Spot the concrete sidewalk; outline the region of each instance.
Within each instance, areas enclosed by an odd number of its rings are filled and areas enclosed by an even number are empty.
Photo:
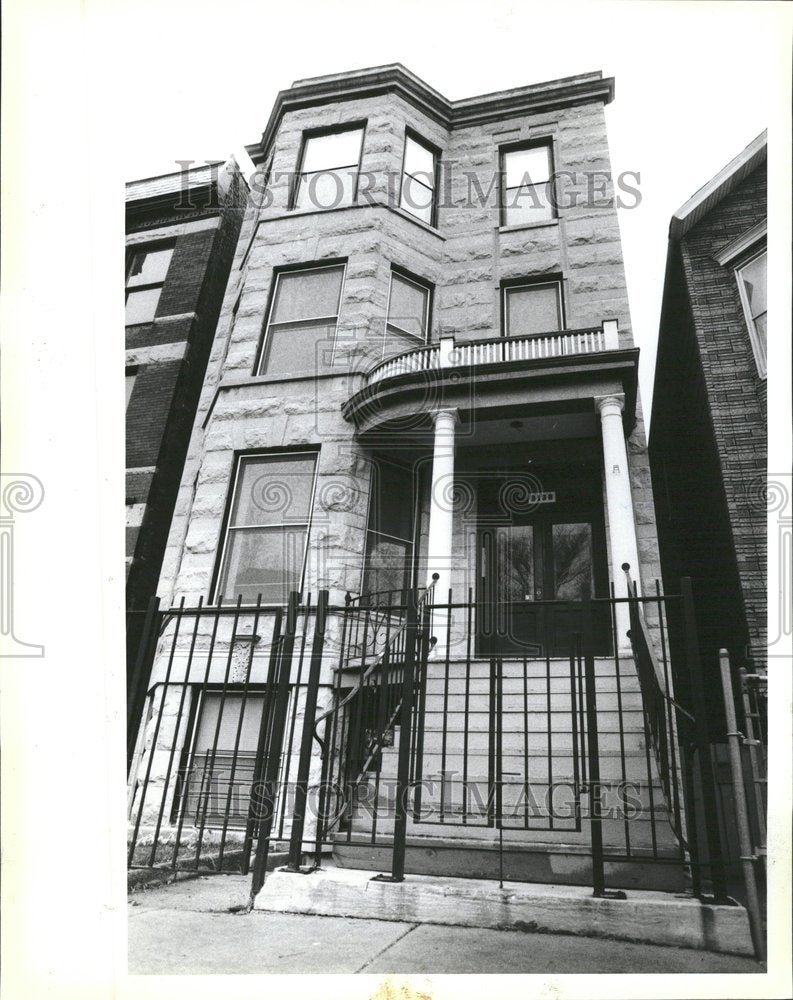
[[[254,911],[248,914],[231,914],[228,909],[247,902],[249,877],[217,875],[134,893],[129,898],[129,973],[135,974],[383,973],[445,974],[462,973],[759,973],[765,969],[751,959],[692,950],[568,935],[337,917]]]

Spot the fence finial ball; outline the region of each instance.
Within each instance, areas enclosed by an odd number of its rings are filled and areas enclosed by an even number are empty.
[[[621,565],[622,569],[627,572],[630,568],[630,563],[626,562]]]

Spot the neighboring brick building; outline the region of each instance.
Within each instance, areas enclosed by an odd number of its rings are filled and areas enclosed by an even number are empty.
[[[761,134],[672,216],[657,356],[650,439],[650,450],[664,580],[670,592],[682,573],[692,576],[697,609],[700,644],[710,668],[715,669],[719,647],[728,647],[735,667],[751,655],[757,667],[764,668],[766,655],[766,511],[765,492],[767,451],[766,410],[766,133]],[[718,691],[717,673],[711,679]]]
[[[247,185],[234,160],[127,183],[126,190],[126,545],[128,625],[127,636],[127,686],[130,728],[137,730],[140,710],[134,668],[143,614],[157,588],[166,541],[207,362],[248,195]]]

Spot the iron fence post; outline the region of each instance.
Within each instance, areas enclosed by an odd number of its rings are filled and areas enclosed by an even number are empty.
[[[726,649],[720,649],[720,664],[730,756],[733,789],[739,840],[739,845],[747,899],[747,909],[755,955],[760,962],[765,959],[765,949],[760,906],[755,875],[754,863],[756,859],[753,850],[745,791],[741,752],[742,734],[738,732],[729,659]]]
[[[251,903],[264,884],[277,791],[277,786],[283,738],[289,699],[289,686],[300,598],[300,593],[292,592],[289,597],[285,631],[278,661],[275,696],[270,725],[270,733],[266,735],[266,744],[262,802],[263,816],[259,817],[259,822],[250,898]]]
[[[160,598],[155,595],[150,598],[146,612],[135,662],[134,675],[127,691],[127,768],[129,769],[133,760],[151,669],[154,651],[158,635],[158,629]]]
[[[718,823],[718,815],[709,736],[708,714],[705,700],[696,625],[691,577],[683,577],[680,582],[683,605],[686,655],[695,718],[695,738],[699,755],[704,815],[713,893],[716,903],[726,903],[728,899]]]
[[[315,618],[315,627],[305,701],[300,753],[295,789],[290,846],[290,854],[287,869],[294,872],[300,871],[310,768],[313,743],[314,721],[316,710],[324,644],[329,592],[323,589],[319,594]]]
[[[404,880],[407,816],[407,799],[410,783],[411,725],[412,721],[415,674],[415,660],[418,631],[418,606],[416,590],[410,590],[407,595],[404,662],[400,717],[400,744],[399,749],[393,842],[392,871],[390,876],[382,875],[375,876],[376,881],[400,882]]]
[[[624,892],[606,891],[603,849],[599,752],[595,665],[594,660],[592,611],[592,601],[587,599],[582,602],[582,633],[584,660],[588,772],[590,822],[592,853],[593,895],[600,898],[626,899]]]

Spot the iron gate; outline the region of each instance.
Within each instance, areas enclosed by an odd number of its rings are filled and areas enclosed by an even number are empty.
[[[252,896],[262,885],[273,845],[292,871],[301,871],[311,853],[317,868],[324,852],[344,844],[369,843],[387,850],[391,881],[404,879],[409,832],[466,828],[473,836],[491,830],[499,842],[540,830],[549,836],[576,836],[590,860],[594,893],[605,894],[608,865],[637,862],[687,865],[695,892],[725,898],[713,785],[702,768],[705,830],[693,830],[692,761],[703,749],[704,728],[672,696],[665,620],[678,615],[688,639],[686,670],[695,677],[699,667],[689,583],[684,581],[681,595],[640,597],[633,586],[630,598],[548,603],[547,620],[557,613],[577,622],[566,657],[476,657],[473,645],[478,608],[470,593],[466,602],[441,601],[434,589],[393,592],[330,606],[324,591],[315,604],[293,593],[286,609],[227,605],[150,609],[141,659],[149,678],[146,714],[131,755],[128,865],[194,871],[252,873]],[[633,782],[641,784],[641,821],[608,805]],[[592,626],[610,617],[613,655],[599,659]],[[626,657],[616,632],[619,608],[629,607],[631,651]]]

